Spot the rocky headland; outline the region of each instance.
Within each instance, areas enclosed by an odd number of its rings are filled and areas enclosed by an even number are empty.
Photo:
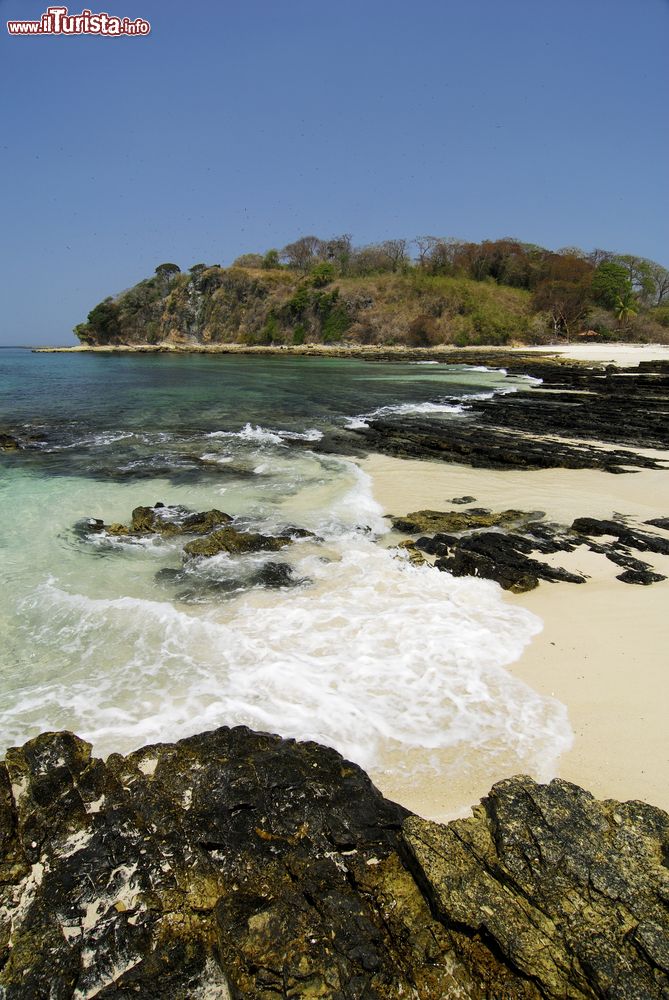
[[[102,760],[92,757],[90,746],[70,733],[48,733],[8,752],[0,770],[0,996],[13,1000],[125,997],[162,998],[369,998],[573,1000],[661,1000],[669,988],[667,853],[669,849],[669,816],[642,802],[598,801],[578,787],[558,779],[545,786],[521,776],[497,783],[469,818],[444,825],[423,820],[382,797],[362,770],[328,748],[239,729],[224,729]]]

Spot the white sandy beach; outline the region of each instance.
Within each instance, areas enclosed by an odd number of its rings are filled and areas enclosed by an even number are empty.
[[[669,675],[666,668],[669,643],[669,581],[646,587],[627,585],[614,578],[621,570],[601,555],[593,555],[582,546],[573,553],[557,553],[555,564],[583,571],[592,577],[585,585],[541,583],[537,590],[521,595],[505,594],[505,599],[531,610],[543,620],[544,628],[509,670],[541,694],[554,696],[566,705],[574,735],[573,748],[559,759],[558,774],[587,788],[597,796],[624,800],[638,798],[669,809],[669,728],[666,723],[666,706],[669,702]],[[509,508],[545,511],[549,519],[568,524],[577,516],[609,517],[615,511],[642,521],[669,512],[669,472],[648,470],[622,476],[593,470],[492,471],[434,462],[403,460],[374,455],[360,463],[373,480],[375,497],[387,513],[402,514],[423,508],[463,510],[447,502],[466,493],[475,497],[478,505],[498,510]],[[475,804],[495,780],[509,776],[502,761],[498,767],[476,774],[417,786],[407,806],[439,820],[461,812],[466,803]],[[669,557],[650,556],[658,571],[669,576]],[[391,796],[403,791],[381,783],[384,792]]]
[[[523,353],[528,351],[555,354],[578,361],[598,363],[606,365],[611,364],[618,366],[633,366],[645,361],[664,360],[669,360],[669,346],[656,344],[634,344],[612,343],[607,344],[587,343],[571,343],[571,344],[546,347],[529,347],[522,348]]]

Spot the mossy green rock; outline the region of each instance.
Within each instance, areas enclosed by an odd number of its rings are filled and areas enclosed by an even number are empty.
[[[527,512],[516,510],[508,510],[496,513],[487,510],[465,511],[439,511],[426,509],[410,513],[404,516],[392,518],[392,526],[394,530],[411,534],[422,534],[442,532],[459,532],[479,528],[486,528],[517,523],[543,517],[543,512]]]
[[[527,984],[527,996],[556,1000],[599,997],[611,1000],[660,1000],[669,988],[669,921],[667,909],[669,882],[665,865],[669,836],[669,816],[643,802],[600,802],[573,784],[558,779],[543,787],[527,777],[517,777],[497,783],[470,819],[454,821],[446,826],[411,817],[404,823],[403,838],[420,873],[433,912],[445,925],[459,928],[462,950],[478,962],[482,945]],[[520,995],[492,990],[489,997]]]
[[[170,508],[160,503],[153,506],[138,506],[132,512],[130,525],[115,523],[104,527],[108,534],[117,536],[126,535],[160,534],[166,536],[172,536],[184,534],[206,534],[220,526],[232,521],[232,516],[217,509],[200,512],[191,512],[181,508]]]
[[[225,527],[188,543],[184,547],[184,552],[187,557],[210,557],[222,552],[226,552],[230,554],[241,554],[265,551],[277,551],[290,543],[290,538],[270,536],[256,533],[242,532],[230,527]]]
[[[470,818],[445,825],[424,821],[382,797],[361,769],[330,749],[239,728],[218,730],[101,761],[91,756],[90,746],[70,733],[48,733],[9,751],[0,769],[0,996],[5,1000],[73,1000],[137,996],[149,1000],[328,998],[332,1000],[603,1000],[661,1000],[669,987],[666,853],[669,849],[669,816],[641,802],[601,802],[564,780],[541,786],[525,776],[498,783]]]

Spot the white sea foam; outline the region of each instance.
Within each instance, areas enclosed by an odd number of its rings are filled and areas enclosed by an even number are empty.
[[[243,441],[252,442],[262,444],[266,443],[275,444],[281,444],[282,440],[278,433],[266,429],[259,426],[254,426],[249,422],[240,431],[216,431],[208,433],[205,437],[214,438],[237,438]]]
[[[299,568],[315,580],[315,587],[280,598],[254,595],[239,599],[230,618],[217,614],[195,616],[168,604],[134,599],[98,600],[65,592],[52,582],[42,587],[37,597],[59,633],[61,647],[83,660],[87,674],[68,684],[59,679],[40,687],[37,701],[28,694],[14,702],[3,720],[5,732],[32,719],[41,727],[68,724],[94,743],[98,751],[129,748],[153,740],[173,738],[221,724],[241,724],[328,743],[365,766],[375,766],[387,746],[436,751],[456,747],[465,758],[477,749],[513,752],[528,766],[548,770],[569,739],[564,710],[510,677],[502,667],[518,655],[540,623],[525,611],[504,605],[494,584],[460,579],[403,564],[365,538],[348,539],[338,562],[323,563],[318,556],[305,557]],[[117,651],[114,670],[108,669],[109,646]]]
[[[247,423],[240,431],[218,431],[210,432],[206,436],[210,438],[235,438],[248,442],[262,444],[281,444],[285,441],[290,440],[318,441],[324,436],[320,430],[314,428],[303,432],[297,432],[285,430],[277,430],[269,429]]]
[[[213,452],[205,453],[200,456],[200,460],[204,462],[219,464],[221,465],[228,464],[234,461],[234,456],[228,455],[223,455]]]
[[[277,431],[277,434],[284,440],[302,440],[310,442],[315,442],[321,440],[323,436],[323,432],[315,428],[303,432]]]
[[[92,596],[78,591],[76,578],[63,583],[53,577],[39,586],[18,610],[35,658],[51,664],[35,686],[27,683],[7,693],[0,715],[4,743],[20,742],[39,730],[68,727],[94,742],[96,752],[125,751],[151,741],[172,739],[219,725],[239,724],[330,744],[366,767],[376,767],[390,752],[407,761],[412,755],[452,752],[463,768],[480,754],[511,753],[517,767],[549,776],[557,755],[568,745],[570,734],[564,707],[542,697],[504,671],[541,625],[532,614],[504,602],[495,583],[458,578],[402,562],[372,538],[388,529],[362,470],[336,460],[349,485],[311,520],[326,539],[325,546],[293,546],[284,551],[298,576],[310,578],[312,585],[289,592],[251,591],[221,605],[191,608],[157,598]],[[218,557],[203,569],[212,578],[234,574],[234,559]]]
[[[110,445],[133,437],[134,435],[129,432],[117,431],[119,432],[103,432],[93,435],[92,438],[86,439],[78,444]]]
[[[179,547],[177,542],[169,540],[158,534],[132,536],[128,535],[110,535],[106,530],[86,535],[85,543],[94,549],[130,553],[140,553],[147,554],[162,558],[176,551]]]
[[[452,415],[461,414],[465,411],[465,407],[457,403],[435,402],[428,402],[416,403],[410,402],[380,407],[366,414],[359,415],[350,419],[344,426],[348,429],[357,429],[367,427],[369,420],[379,418],[412,415],[442,415],[447,414]]]
[[[475,366],[477,365],[463,365],[464,370],[476,372],[497,373],[506,376],[507,374],[507,368],[498,367],[490,367],[483,365]]]

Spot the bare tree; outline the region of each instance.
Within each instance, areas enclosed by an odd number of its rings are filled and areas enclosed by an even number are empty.
[[[280,253],[280,257],[289,267],[306,272],[315,263],[323,259],[325,242],[315,236],[304,236],[292,243],[286,245]]]
[[[425,235],[427,236],[418,236],[414,238],[413,242],[416,246],[418,250],[418,258],[419,266],[424,267],[426,266],[432,254],[441,241],[439,237]]]
[[[387,258],[391,265],[390,269],[394,272],[401,270],[408,261],[407,240],[403,239],[390,239],[382,242],[379,246],[382,254]]]
[[[596,248],[586,257],[595,268],[599,266],[599,264],[613,260],[616,256],[615,252],[605,250],[600,248]]]

